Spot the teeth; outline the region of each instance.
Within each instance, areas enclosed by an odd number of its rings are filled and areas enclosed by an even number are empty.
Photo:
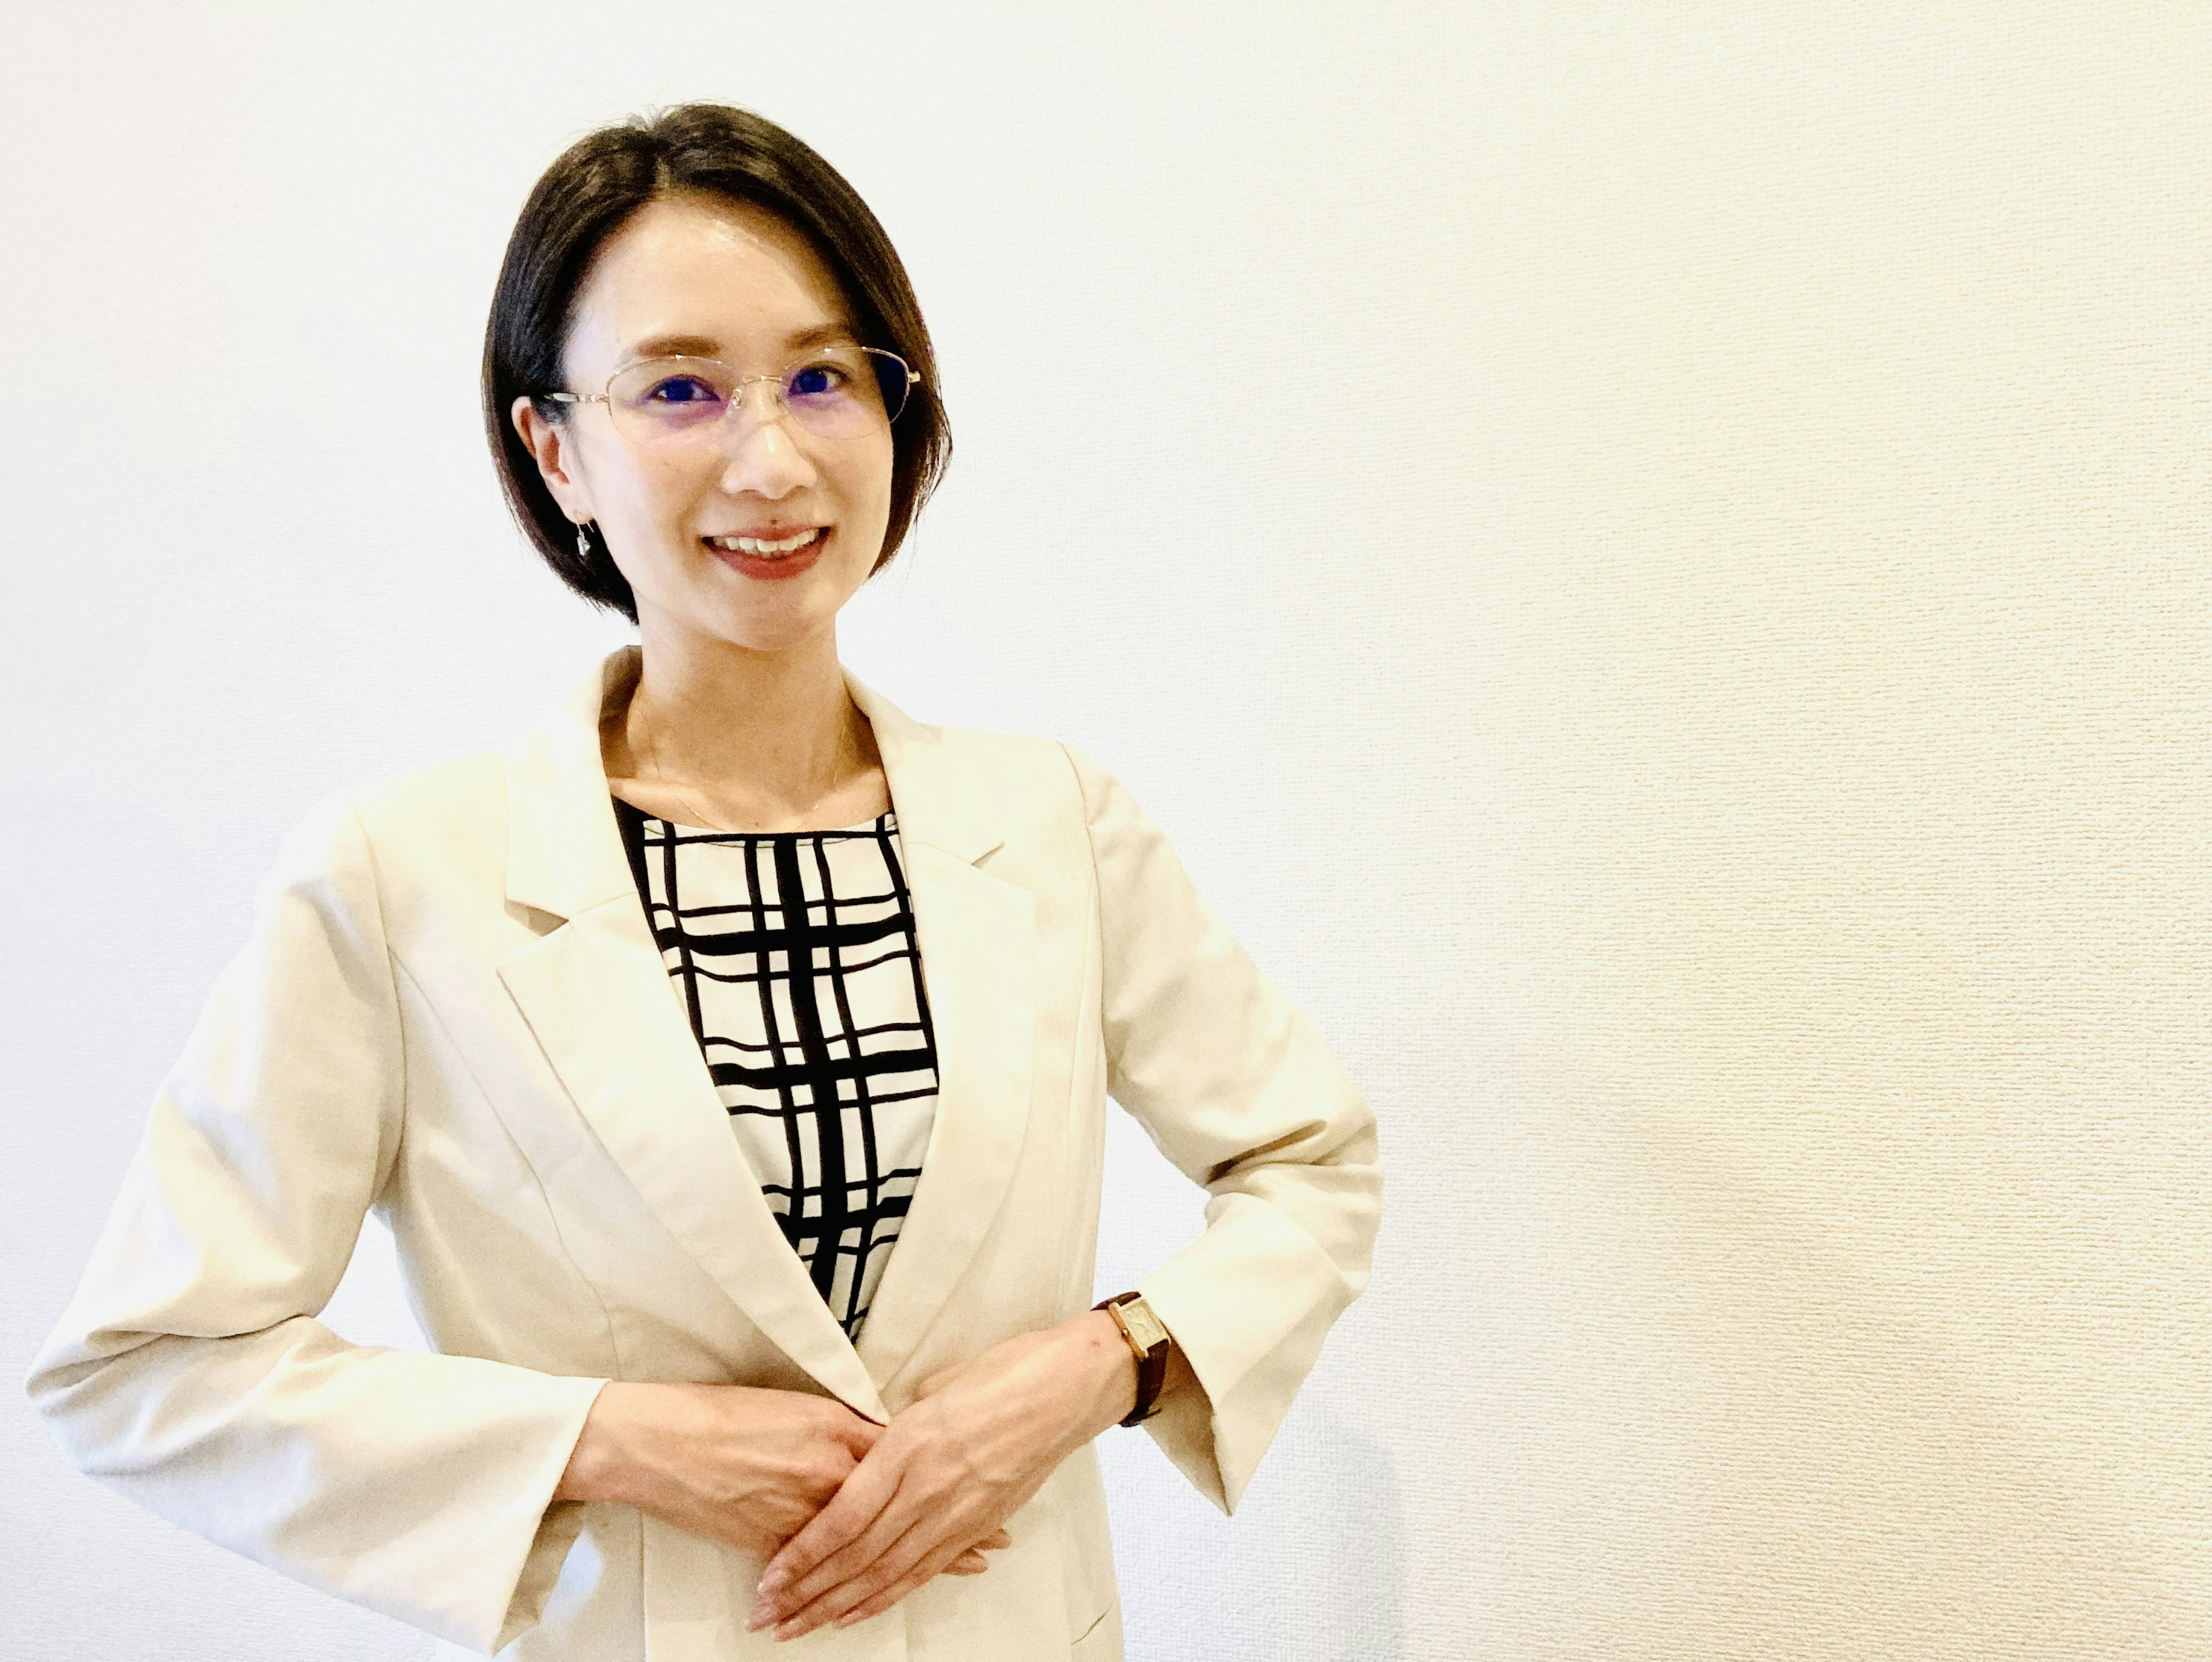
[[[778,556],[795,551],[814,540],[820,533],[817,527],[781,541],[768,541],[748,536],[719,537],[708,539],[717,546],[728,550],[769,557]]]

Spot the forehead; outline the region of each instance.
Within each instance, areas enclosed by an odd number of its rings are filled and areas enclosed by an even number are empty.
[[[657,199],[639,210],[602,247],[578,292],[562,356],[572,374],[608,374],[653,341],[681,338],[731,359],[770,356],[827,326],[855,327],[852,310],[829,268],[801,234],[768,210],[709,197],[690,195]]]

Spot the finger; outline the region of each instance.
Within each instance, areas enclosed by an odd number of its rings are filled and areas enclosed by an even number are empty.
[[[890,1608],[908,1593],[938,1574],[948,1555],[959,1550],[950,1543],[927,1555],[906,1574],[878,1592],[854,1605],[835,1619],[833,1625],[842,1628],[869,1618]]]
[[[856,1541],[826,1561],[804,1581],[758,1593],[748,1619],[749,1630],[774,1627],[779,1640],[816,1628],[908,1567],[914,1553],[892,1555],[907,1531],[881,1519]]]
[[[1011,1544],[1011,1535],[1001,1527],[974,1543],[946,1567],[945,1573],[962,1574],[979,1574],[988,1566],[982,1555],[985,1551],[1000,1549]]]
[[[951,1531],[946,1519],[902,1554],[898,1543],[919,1522],[930,1500],[902,1475],[890,1480],[898,1485],[870,1521],[842,1545],[820,1557],[811,1570],[760,1591],[750,1618],[756,1627],[786,1622],[811,1610],[815,1618],[825,1619],[910,1563],[921,1547]],[[898,1461],[878,1460],[878,1467],[896,1470]]]
[[[894,1543],[853,1576],[823,1590],[776,1624],[774,1637],[781,1641],[834,1622],[890,1587],[907,1580],[917,1566],[927,1561],[932,1565],[920,1578],[925,1580],[965,1548],[959,1532],[945,1537],[943,1520],[917,1518]]]
[[[906,1574],[886,1585],[882,1590],[854,1604],[848,1604],[842,1612],[829,1619],[831,1626],[846,1627],[890,1608],[909,1592],[938,1573],[972,1576],[988,1568],[981,1556],[982,1551],[1001,1549],[1012,1544],[1011,1532],[1002,1525],[945,1561],[956,1532]],[[840,1590],[832,1589],[778,1629],[776,1637],[797,1636],[822,1624],[823,1613],[836,1610],[843,1598]],[[896,1550],[886,1557],[894,1559],[898,1555]],[[921,1533],[919,1524],[912,1533]]]
[[[831,1557],[853,1548],[898,1492],[898,1464],[869,1449],[822,1508],[768,1561],[768,1568],[761,1572],[761,1596],[779,1603],[784,1588],[806,1580]],[[813,1587],[816,1592],[843,1576],[833,1576]],[[874,1553],[857,1559],[865,1565]]]

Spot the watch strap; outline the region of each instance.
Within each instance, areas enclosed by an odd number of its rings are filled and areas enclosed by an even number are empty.
[[[1157,1413],[1158,1401],[1164,1382],[1171,1336],[1136,1291],[1115,1295],[1093,1306],[1109,1314],[1138,1361],[1137,1397],[1131,1412],[1118,1423],[1123,1426],[1135,1426]]]

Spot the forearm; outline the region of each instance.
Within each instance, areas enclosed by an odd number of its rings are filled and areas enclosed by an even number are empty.
[[[789,1397],[791,1393],[747,1391],[738,1387],[611,1381],[599,1391],[563,1471],[553,1500],[612,1502],[657,1512],[673,1488],[691,1487],[696,1478],[694,1455],[702,1439],[728,1434],[727,1409],[732,1401],[765,1411],[775,1404],[757,1400]],[[1074,1447],[1120,1422],[1134,1407],[1138,1386],[1137,1361],[1110,1315],[1089,1310],[1046,1335],[1058,1354],[1053,1367],[1070,1399]],[[1170,1351],[1164,1397],[1197,1384],[1179,1346]]]
[[[1135,1407],[1140,1374],[1136,1355],[1110,1315],[1093,1309],[1068,1324],[1083,1336],[1084,1375],[1096,1374],[1091,1385],[1098,1406],[1096,1412],[1106,1415],[1090,1430],[1091,1437],[1121,1422]],[[1170,1338],[1165,1373],[1157,1402],[1163,1406],[1186,1392],[1202,1389],[1182,1346]]]
[[[511,1592],[536,1549],[538,1519],[599,1383],[589,1378],[554,1376],[479,1358],[355,1346],[304,1315],[253,1333],[222,1336],[161,1334],[103,1359],[89,1354],[117,1339],[111,1329],[51,1349],[33,1369],[28,1388],[63,1449],[79,1467],[175,1524],[302,1582],[464,1645],[488,1649],[507,1619]]]
[[[636,1503],[642,1486],[640,1480],[650,1458],[656,1398],[671,1387],[610,1380],[595,1400],[552,1499],[556,1501]]]
[[[766,1568],[749,1625],[756,1630],[775,1625],[778,1638],[793,1637],[830,1621],[861,1620],[887,1609],[972,1541],[1007,1538],[1002,1528],[1067,1458],[1133,1411],[1139,1392],[1138,1358],[1112,1315],[1091,1309],[1054,1326],[1004,1341],[969,1362],[930,1377],[823,1513],[784,1546]],[[1167,1390],[1195,1385],[1194,1376],[1171,1348]]]
[[[630,1507],[695,1535],[765,1558],[807,1523],[834,1495],[883,1429],[833,1399],[791,1391],[696,1384],[644,1384],[616,1381],[601,1389],[570,1453],[553,1500],[608,1502]],[[981,1552],[1008,1544],[1003,1533],[993,1533],[944,1568],[952,1574],[981,1574],[987,1567]]]
[[[817,1493],[826,1498],[880,1429],[832,1399],[790,1391],[708,1384],[610,1381],[596,1397],[553,1498],[623,1504],[690,1527],[702,1511],[742,1505],[758,1493]]]
[[[1091,1310],[1071,1320],[1059,1330],[1068,1348],[1066,1367],[1068,1387],[1079,1402],[1079,1422],[1085,1442],[1121,1422],[1134,1407],[1138,1389],[1137,1359],[1113,1318],[1103,1311]]]

